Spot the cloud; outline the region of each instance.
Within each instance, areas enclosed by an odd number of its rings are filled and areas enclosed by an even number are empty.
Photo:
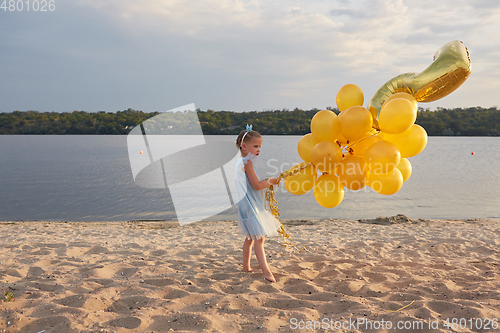
[[[132,107],[149,111],[166,109],[192,102],[202,108],[242,110],[303,107],[307,108],[333,106],[336,92],[345,83],[357,83],[369,98],[384,82],[401,73],[422,71],[431,63],[433,55],[440,46],[454,39],[463,40],[469,49],[473,64],[473,75],[477,75],[498,89],[499,54],[500,6],[497,1],[452,1],[356,0],[352,1],[224,0],[76,0],[59,5],[52,16],[11,16],[0,22],[0,73],[4,79],[0,84],[3,106],[12,109],[40,108],[55,109],[117,110]],[[453,95],[452,100],[468,103],[462,97]]]
[[[121,1],[79,0],[79,5],[92,7],[99,11],[105,11],[119,23],[123,26],[142,31],[174,34],[178,36],[188,36],[201,38],[214,39],[220,37],[216,35],[210,36],[210,32],[223,31],[228,27],[236,26],[247,27],[255,27],[259,22],[259,10],[257,10],[260,6],[258,1],[243,1],[207,0],[203,1],[191,0],[172,0],[164,1],[158,0],[136,1],[125,0]]]
[[[326,15],[319,13],[312,13],[299,7],[278,7],[268,3],[237,1],[233,2],[212,0],[205,2],[193,1],[173,2],[146,1],[139,4],[135,1],[109,2],[80,1],[80,5],[85,5],[110,13],[115,21],[134,38],[141,35],[153,43],[163,42],[164,48],[157,46],[158,51],[177,53],[176,66],[192,69],[198,80],[208,85],[206,71],[218,71],[218,76],[234,82],[227,84],[214,77],[213,87],[226,94],[235,95],[240,99],[249,99],[244,96],[245,92],[236,87],[250,86],[261,94],[279,96],[302,95],[305,87],[309,90],[311,82],[325,80],[320,77],[324,72],[338,67],[335,63],[336,44],[335,29],[341,26]],[[227,97],[220,93],[219,100]]]

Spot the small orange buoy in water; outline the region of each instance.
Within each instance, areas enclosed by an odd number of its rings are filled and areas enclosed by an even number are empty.
[[[141,156],[143,153],[142,149],[140,152]]]
[[[475,155],[475,152],[471,152],[471,155]]]

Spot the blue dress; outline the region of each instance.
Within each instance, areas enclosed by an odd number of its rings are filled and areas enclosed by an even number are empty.
[[[244,165],[250,160],[253,163],[255,171],[255,162],[256,156],[250,153],[243,157],[239,157],[235,165],[235,179],[237,192],[238,208],[238,218],[239,234],[244,236],[248,239],[258,240],[265,236],[277,236],[281,224],[270,212],[265,209],[263,198],[265,190],[256,190],[252,185],[244,169]]]

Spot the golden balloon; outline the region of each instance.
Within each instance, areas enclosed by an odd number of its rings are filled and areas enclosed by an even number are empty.
[[[462,85],[471,73],[471,63],[467,49],[461,41],[453,41],[444,45],[438,50],[434,56],[432,64],[420,73],[408,73],[399,75],[386,82],[374,95],[369,103],[369,109],[374,119],[378,118],[382,105],[386,99],[396,92],[406,92],[414,96],[417,102],[431,102],[443,98],[455,90]]]
[[[342,145],[343,145],[347,144],[348,140],[344,137],[341,131],[340,130],[337,136],[337,141]],[[340,119],[341,119],[339,114],[339,122],[340,124]]]
[[[308,133],[301,138],[298,143],[298,152],[300,157],[306,162],[311,162],[311,153],[313,148],[317,143],[312,134],[313,133]]]
[[[336,97],[336,101],[339,111],[343,111],[353,106],[362,106],[364,102],[364,96],[363,92],[360,87],[354,84],[347,84],[342,87],[339,90]]]
[[[358,156],[352,155],[348,155],[343,158],[341,162],[337,167],[336,172],[340,179],[342,185],[347,188],[351,190],[358,190],[366,186],[366,175],[367,167],[364,159]]]
[[[317,173],[316,169],[311,165],[310,165],[305,168],[297,173],[289,176],[285,178],[285,188],[292,194],[297,195],[301,195],[306,193],[314,187],[314,183],[316,179]],[[308,163],[301,163],[296,165],[289,170],[290,172],[294,170],[298,169],[307,164]]]
[[[321,110],[316,113],[313,117],[311,121],[311,132],[316,141],[318,142],[327,140],[333,142],[337,139],[337,135],[340,131],[340,127],[339,120],[334,112],[329,110]]]
[[[428,139],[427,133],[424,128],[417,124],[414,124],[410,129],[400,134],[384,134],[383,137],[384,139],[393,143],[397,146],[401,154],[401,157],[411,157],[416,155],[423,151],[426,146]]]
[[[311,161],[316,168],[320,171],[324,173],[334,173],[335,168],[337,164],[341,162],[342,158],[342,151],[340,147],[336,144],[329,141],[322,141],[315,145],[311,153]]]
[[[340,121],[340,126],[341,132],[345,138],[350,141],[355,141],[360,139],[367,135],[372,128],[373,123],[373,119],[369,111],[365,108],[361,106],[353,106],[343,112]]]
[[[403,177],[403,182],[404,182],[410,178],[412,171],[412,167],[410,161],[406,158],[402,158],[400,163],[397,168],[399,169]]]
[[[378,120],[378,124],[381,131],[391,134],[397,134],[402,133],[409,129],[414,124],[417,117],[417,107],[407,99],[403,98],[396,98],[383,105]]]
[[[373,144],[366,150],[364,158],[370,169],[371,175],[378,174],[384,174],[389,172],[396,168],[399,164],[401,160],[401,155],[396,145],[390,142],[383,140]]]
[[[370,173],[370,187],[378,193],[385,195],[389,195],[393,194],[397,192],[402,188],[403,182],[403,177],[399,169],[395,168],[388,173],[380,174],[376,174]]]
[[[314,188],[314,195],[317,202],[322,206],[326,208],[332,208],[338,206],[342,201],[344,197],[344,189],[340,182],[340,179],[336,176],[332,174],[324,174],[319,177],[316,181]]]
[[[383,138],[379,135],[369,135],[354,143],[351,147],[353,150],[354,155],[358,156],[363,157],[366,151],[371,145],[375,143],[383,140]]]

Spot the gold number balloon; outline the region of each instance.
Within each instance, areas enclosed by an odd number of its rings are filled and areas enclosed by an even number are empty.
[[[374,95],[369,103],[369,109],[374,119],[377,119],[384,101],[393,94],[399,92],[406,92],[412,95],[419,102],[431,102],[443,98],[458,88],[467,79],[471,72],[471,63],[467,49],[461,41],[453,41],[444,45],[438,50],[434,56],[432,64],[420,73],[406,73],[397,76],[385,83]]]

